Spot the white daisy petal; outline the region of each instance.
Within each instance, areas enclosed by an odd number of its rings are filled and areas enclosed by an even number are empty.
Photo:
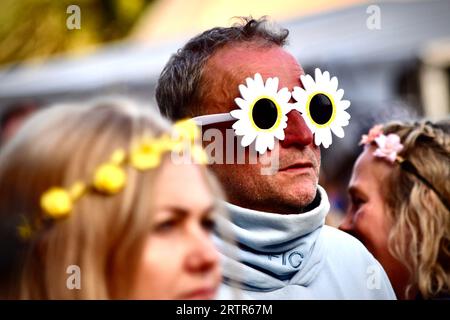
[[[342,127],[348,126],[349,124],[349,120],[343,120],[340,122],[335,122],[338,124]]]
[[[250,132],[245,135],[243,135],[241,142],[241,146],[244,147],[249,146],[255,139],[257,135],[256,132],[252,131],[253,132]]]
[[[344,94],[344,90],[342,89],[338,89],[340,90],[337,90],[334,96],[336,98],[334,99],[338,101],[342,100]]]
[[[285,138],[285,134],[283,129],[279,129],[281,130],[277,130],[274,134],[275,137],[279,140],[284,140]]]
[[[323,72],[322,76],[322,80],[325,84],[330,83],[330,73],[328,71],[324,71],[326,72]]]
[[[284,107],[285,109],[284,113],[287,114],[291,111],[297,108],[296,104],[294,103],[286,103]]]
[[[264,84],[261,74],[257,73],[256,73],[254,78],[255,84],[258,90],[263,88],[265,87]]]
[[[266,138],[267,146],[269,150],[273,150],[274,148],[274,146],[275,140],[273,135],[267,135]]]
[[[235,103],[243,110],[247,111],[249,107],[249,103],[245,100],[241,98],[235,98]]]
[[[248,88],[250,90],[254,90],[256,89],[256,85],[254,80],[251,78],[250,77],[246,78],[247,89]]]
[[[296,102],[297,103],[289,103],[289,105],[290,111],[288,112],[293,111],[291,110],[296,110],[300,112],[303,112],[299,109],[303,106],[304,108],[304,105],[300,103]]]
[[[297,96],[306,95],[306,90],[303,88],[297,86],[293,88],[292,95],[293,97]]]
[[[341,111],[343,112],[337,112],[333,122],[335,122],[341,126],[343,126],[343,123],[348,122],[349,118],[350,120],[350,115],[345,111]],[[346,116],[344,113],[344,112],[348,114]]]
[[[244,110],[240,109],[235,109],[230,112],[231,116],[237,119],[242,119],[245,115],[246,112]]]
[[[277,95],[280,101],[287,103],[291,98],[291,94],[288,89],[288,88],[285,87],[280,90]]]
[[[306,104],[307,100],[306,91],[305,91],[301,88],[297,87],[298,88],[295,88],[293,94],[292,92],[292,96],[296,102],[291,104],[291,109],[295,109],[301,112],[302,113],[304,113],[306,109]]]
[[[339,120],[344,121],[348,121],[351,117],[349,113],[345,111],[341,110],[342,111],[338,112],[337,116],[339,116]]]
[[[315,82],[317,83],[321,83],[323,82],[322,77],[323,79],[322,74],[322,73],[320,69],[319,68],[315,68]]]
[[[341,109],[342,110],[346,110],[349,106],[350,108],[350,103],[351,105],[350,101],[346,100],[341,100],[343,101],[340,101],[338,105]]]
[[[272,78],[268,78],[266,81],[265,90],[266,94],[271,95],[276,94],[278,90],[279,79],[276,77]]]
[[[337,77],[332,77],[330,81],[330,89],[333,91],[337,91],[338,87],[338,81]]]
[[[318,134],[318,132],[315,132],[314,135],[314,143],[318,146],[320,146],[322,142],[322,135]]]
[[[348,116],[348,118],[342,113],[338,113],[334,121],[335,124],[340,126],[343,127],[348,125],[349,123],[350,116]]]
[[[344,131],[341,126],[335,125],[334,125],[330,126],[330,127],[332,131],[337,137],[342,138],[343,138],[345,134]]]
[[[240,86],[239,84],[239,90],[242,97],[243,98],[248,101],[251,102],[252,98],[253,98],[253,94],[252,93],[246,86],[241,84]]]
[[[280,128],[285,129],[287,127],[287,123],[288,117],[285,115],[283,115],[280,125]]]
[[[331,145],[332,141],[331,130],[328,128],[323,128],[320,133],[322,136],[322,145],[325,147],[323,148],[327,148]]]
[[[301,75],[300,78],[304,88],[305,88],[306,91],[312,90],[315,86],[315,83],[313,79],[310,75]]]
[[[242,119],[242,120],[237,121],[234,125],[233,123],[233,129],[235,130],[235,134],[239,136],[241,136],[245,135],[250,131],[251,127],[251,125],[246,121]]]
[[[266,140],[266,136],[263,134],[259,134],[256,138],[255,148],[257,152],[261,153],[259,154],[264,154],[268,147],[268,141]]]

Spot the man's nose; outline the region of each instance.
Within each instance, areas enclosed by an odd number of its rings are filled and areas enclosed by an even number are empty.
[[[187,267],[190,272],[200,272],[202,273],[210,271],[217,267],[219,262],[219,257],[218,252],[213,243],[211,237],[207,233],[203,231],[199,231],[191,236],[191,240],[188,245],[190,246],[186,262]]]
[[[306,124],[301,114],[297,110],[293,110],[288,113],[287,129],[286,127],[285,132],[285,140],[280,141],[282,148],[287,148],[294,145],[301,146],[301,147],[309,145],[313,142],[313,135],[312,133]]]

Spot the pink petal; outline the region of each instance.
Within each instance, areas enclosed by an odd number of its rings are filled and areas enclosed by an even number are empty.
[[[392,163],[394,163],[396,158],[397,154],[396,152],[391,152],[387,157],[388,160]]]
[[[379,157],[381,158],[385,157],[385,155],[379,148],[375,150],[373,154],[375,157]]]

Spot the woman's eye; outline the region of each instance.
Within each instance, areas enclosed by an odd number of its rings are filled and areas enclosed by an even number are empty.
[[[210,218],[206,219],[205,218],[202,222],[202,226],[205,230],[210,231],[212,231],[214,229],[216,224],[214,219]]]
[[[363,205],[363,200],[361,198],[357,197],[352,197],[351,199],[352,203],[355,207],[359,207],[362,203]]]
[[[350,196],[349,202],[350,202],[348,207],[347,208],[348,211],[347,212],[354,214],[358,211],[363,204],[364,202],[361,198],[354,196]]]
[[[166,232],[170,231],[176,227],[177,221],[175,220],[167,220],[156,225],[155,227],[155,231],[158,232]]]

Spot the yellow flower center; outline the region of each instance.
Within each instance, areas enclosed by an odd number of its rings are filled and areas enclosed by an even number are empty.
[[[163,145],[157,141],[153,140],[143,140],[137,147],[132,150],[130,157],[130,162],[133,167],[139,170],[145,170],[157,167],[160,163],[161,159],[161,156],[164,151]]]
[[[176,137],[177,138],[181,140],[188,140],[186,141],[192,142],[199,138],[200,134],[200,132],[199,128],[196,124],[192,119],[187,119],[185,120],[181,120],[177,122],[173,125],[173,131]]]
[[[72,200],[69,193],[65,190],[61,188],[55,187],[49,190],[42,195],[40,204],[42,208],[47,215],[53,218],[60,218],[66,216],[72,209]]]
[[[124,186],[126,181],[126,174],[124,170],[120,167],[115,164],[107,163],[101,165],[96,171],[94,177],[93,186],[99,191],[104,192],[110,194],[116,193],[121,190]]]

